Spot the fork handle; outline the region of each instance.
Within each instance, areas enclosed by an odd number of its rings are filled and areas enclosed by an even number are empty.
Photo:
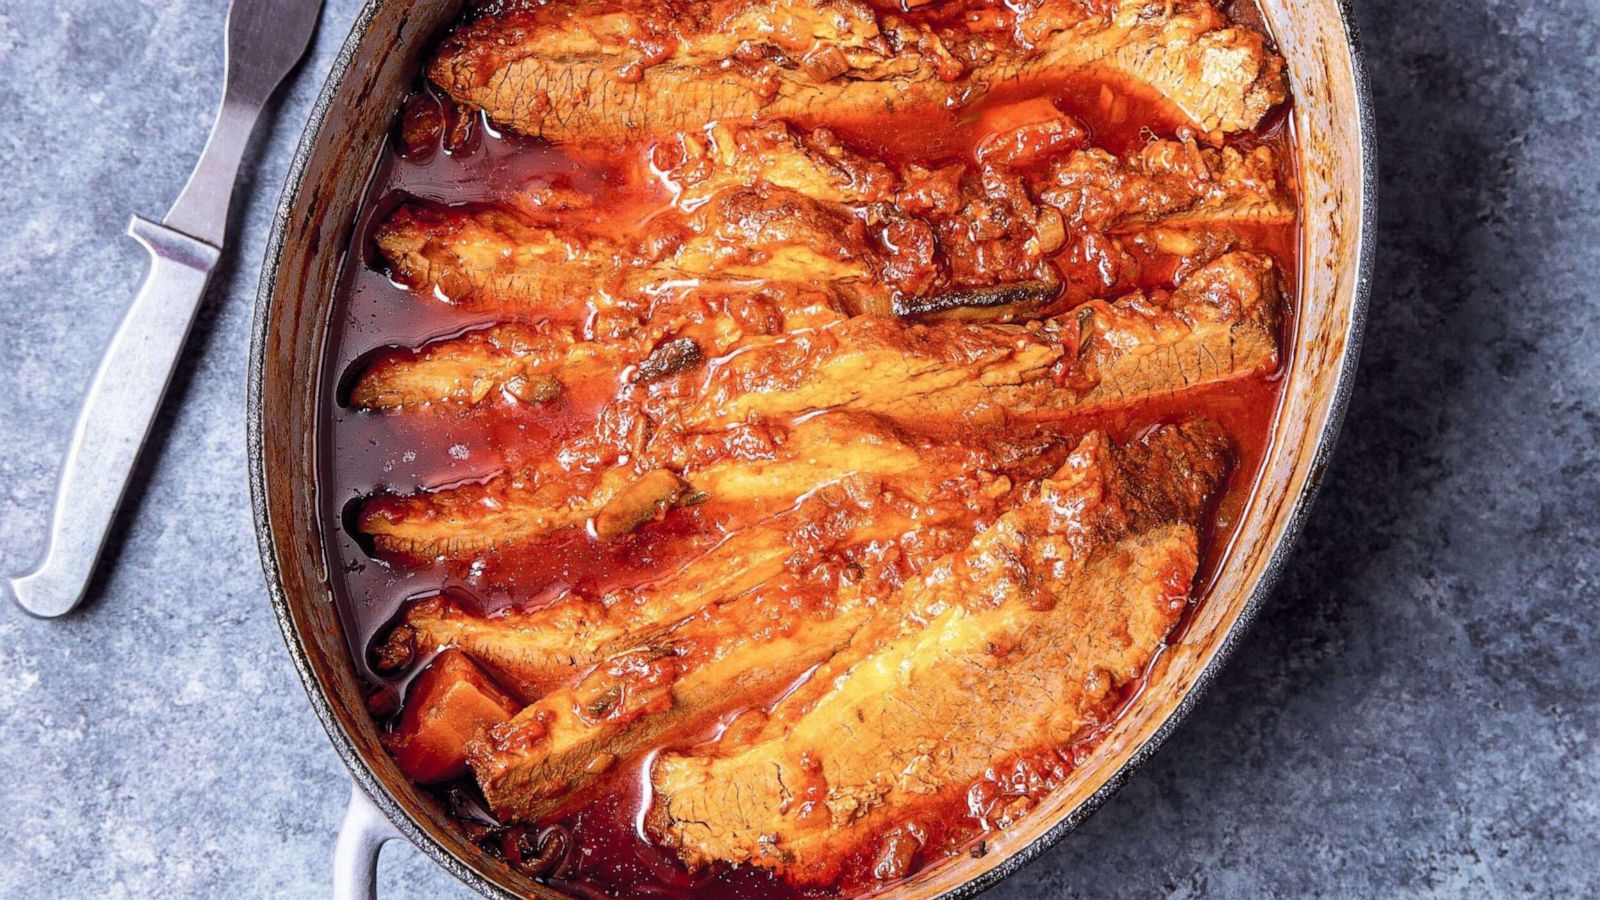
[[[125,315],[96,374],[78,418],[57,491],[49,540],[40,563],[29,573],[8,580],[15,600],[27,613],[47,619],[65,615],[81,602],[163,397],[219,254],[216,247],[135,215],[127,232],[150,253],[151,267],[140,290]]]

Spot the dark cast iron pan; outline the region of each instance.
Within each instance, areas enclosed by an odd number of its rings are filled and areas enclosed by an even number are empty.
[[[354,779],[351,807],[336,847],[336,898],[372,897],[377,849],[390,838],[406,839],[469,886],[492,898],[559,896],[505,866],[464,838],[436,803],[408,781],[381,748],[334,608],[318,515],[316,433],[318,388],[339,272],[373,163],[432,37],[457,13],[461,0],[367,0],[309,118],[279,206],[259,287],[250,366],[248,444],[255,522],[270,595],[291,657],[329,738]],[[1321,480],[1351,387],[1369,287],[1375,217],[1373,126],[1359,48],[1348,7],[1337,0],[1261,0],[1270,27],[1290,67],[1302,194],[1301,288],[1282,406],[1260,484],[1248,502],[1240,531],[1185,633],[1154,664],[1144,689],[1090,759],[1019,824],[990,837],[984,857],[949,859],[888,890],[884,897],[973,896],[1027,864],[1089,816],[1165,741],[1215,678],[1277,580]]]

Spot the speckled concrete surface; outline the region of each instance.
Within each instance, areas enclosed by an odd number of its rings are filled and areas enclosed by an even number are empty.
[[[1592,0],[1386,3],[1362,2],[1384,163],[1381,253],[1361,381],[1334,468],[1296,559],[1244,648],[1200,710],[1146,769],[1088,825],[992,895],[1006,898],[1300,895],[1593,895],[1600,891],[1599,617],[1595,612],[1600,511],[1600,304],[1594,299],[1600,229],[1600,5]],[[0,609],[0,897],[325,897],[329,851],[348,785],[290,669],[264,595],[251,534],[243,448],[243,401],[251,301],[272,207],[304,116],[358,3],[332,0],[310,64],[284,95],[281,120],[252,155],[228,261],[200,318],[193,343],[96,600],[81,616],[46,624]],[[159,214],[175,196],[203,140],[218,86],[223,0],[9,0],[0,6],[0,210],[0,285],[0,563],[14,572],[36,552],[79,392],[143,268],[141,252],[121,234],[129,212]],[[383,898],[468,895],[414,850],[392,846],[383,857]]]

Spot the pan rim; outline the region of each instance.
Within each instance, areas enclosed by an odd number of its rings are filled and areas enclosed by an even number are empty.
[[[468,886],[493,900],[518,900],[421,828],[390,794],[339,721],[309,661],[309,651],[294,621],[280,573],[281,564],[273,540],[267,493],[265,438],[265,362],[271,315],[276,299],[275,285],[282,261],[292,210],[301,197],[314,146],[329,118],[337,91],[351,73],[357,55],[386,0],[365,0],[316,97],[286,175],[264,254],[253,316],[247,391],[247,455],[253,520],[265,580],[277,623],[292,662],[316,716],[356,785],[407,841]]]
[[[939,896],[953,899],[975,897],[1028,865],[1099,810],[1158,751],[1205,697],[1235,653],[1275,588],[1301,536],[1341,430],[1354,385],[1371,292],[1376,245],[1377,167],[1371,89],[1351,0],[1335,0],[1352,68],[1361,188],[1360,235],[1354,245],[1354,279],[1342,355],[1327,406],[1327,418],[1314,443],[1308,477],[1287,512],[1284,527],[1259,578],[1193,682],[1158,726],[1095,791],[1039,835],[992,867]],[[514,896],[418,825],[384,786],[337,717],[309,661],[309,652],[294,622],[280,572],[267,501],[264,378],[269,327],[292,210],[301,196],[314,145],[329,117],[338,87],[344,84],[382,6],[391,0],[365,0],[317,96],[288,170],[265,251],[253,316],[247,391],[247,454],[253,521],[267,589],[285,644],[314,712],[356,784],[406,840],[469,887],[494,900],[516,900]]]

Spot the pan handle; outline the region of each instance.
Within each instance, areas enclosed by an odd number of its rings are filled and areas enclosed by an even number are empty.
[[[352,782],[351,798],[335,844],[333,864],[333,900],[376,900],[376,866],[382,845],[391,840],[403,839],[401,835],[358,785]]]

